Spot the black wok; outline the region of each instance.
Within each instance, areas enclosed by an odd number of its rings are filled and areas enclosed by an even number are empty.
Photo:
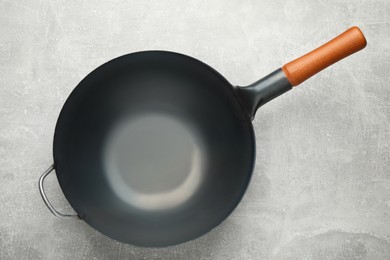
[[[79,218],[106,235],[122,242],[145,246],[163,246],[181,243],[201,236],[222,222],[239,203],[250,181],[255,159],[255,138],[251,121],[258,107],[308,78],[331,64],[364,47],[366,43],[360,29],[352,28],[325,45],[301,58],[287,64],[261,80],[247,87],[235,87],[211,67],[193,58],[177,53],[162,51],[149,51],[130,54],[112,60],[96,69],[80,82],[68,98],[61,111],[56,125],[53,146],[54,164],[41,177],[39,183],[41,194],[46,204],[55,215],[61,217],[75,217],[59,213],[51,206],[44,192],[43,179],[55,168],[58,180],[63,192]]]

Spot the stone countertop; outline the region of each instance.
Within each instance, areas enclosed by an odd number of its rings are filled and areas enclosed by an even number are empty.
[[[2,0],[0,6],[0,259],[368,259],[390,258],[390,0],[335,1],[316,0],[272,1],[235,0],[165,1],[150,0],[144,1],[54,1]],[[58,219],[49,212],[41,200],[37,186],[38,177],[52,162],[52,143],[55,123],[64,101],[80,80],[93,69],[112,58],[131,52],[153,49],[170,50],[194,56],[217,69],[234,85],[248,85],[292,59],[318,46],[353,25],[361,26],[369,44],[365,50],[335,65],[279,98],[262,107],[253,121],[257,140],[257,161],[251,184],[241,203],[230,217],[221,225],[199,239],[169,248],[141,248],[116,242],[100,234],[82,221]],[[48,194],[57,208],[64,212],[71,212],[53,174],[46,183]]]

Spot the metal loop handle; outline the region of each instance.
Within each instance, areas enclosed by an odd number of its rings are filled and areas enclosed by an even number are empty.
[[[52,164],[41,176],[39,179],[39,190],[42,198],[44,202],[48,208],[51,212],[53,214],[57,217],[65,219],[76,218],[76,219],[80,219],[81,218],[77,215],[62,214],[55,209],[54,208],[49,201],[45,193],[43,184],[44,180],[54,169],[54,164]]]

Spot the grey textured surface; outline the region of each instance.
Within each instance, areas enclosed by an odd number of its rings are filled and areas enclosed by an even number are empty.
[[[364,0],[240,1],[180,1],[57,1],[1,0],[0,6],[0,259],[383,259],[390,257],[390,0]],[[251,184],[242,202],[231,216],[220,226],[201,238],[178,246],[160,249],[146,249],[118,243],[98,233],[81,221],[64,221],[51,215],[40,198],[37,187],[38,176],[52,163],[52,141],[54,128],[59,111],[70,92],[87,73],[111,58],[134,51],[153,49],[171,50],[191,55],[213,66],[235,85],[249,84],[288,61],[319,45],[352,25],[359,25],[366,34],[368,46],[365,50],[341,62],[281,97],[264,106],[258,113],[254,123],[258,145],[256,167]],[[53,174],[47,182],[49,196],[58,210],[70,211]]]

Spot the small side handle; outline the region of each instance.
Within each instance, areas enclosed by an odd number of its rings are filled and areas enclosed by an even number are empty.
[[[48,208],[51,212],[53,214],[57,217],[65,219],[70,219],[70,218],[75,219],[79,219],[81,218],[77,215],[75,215],[63,214],[59,212],[52,206],[47,197],[45,193],[44,186],[43,184],[45,179],[54,169],[54,164],[52,164],[41,176],[39,179],[39,190],[42,198],[44,202]]]

